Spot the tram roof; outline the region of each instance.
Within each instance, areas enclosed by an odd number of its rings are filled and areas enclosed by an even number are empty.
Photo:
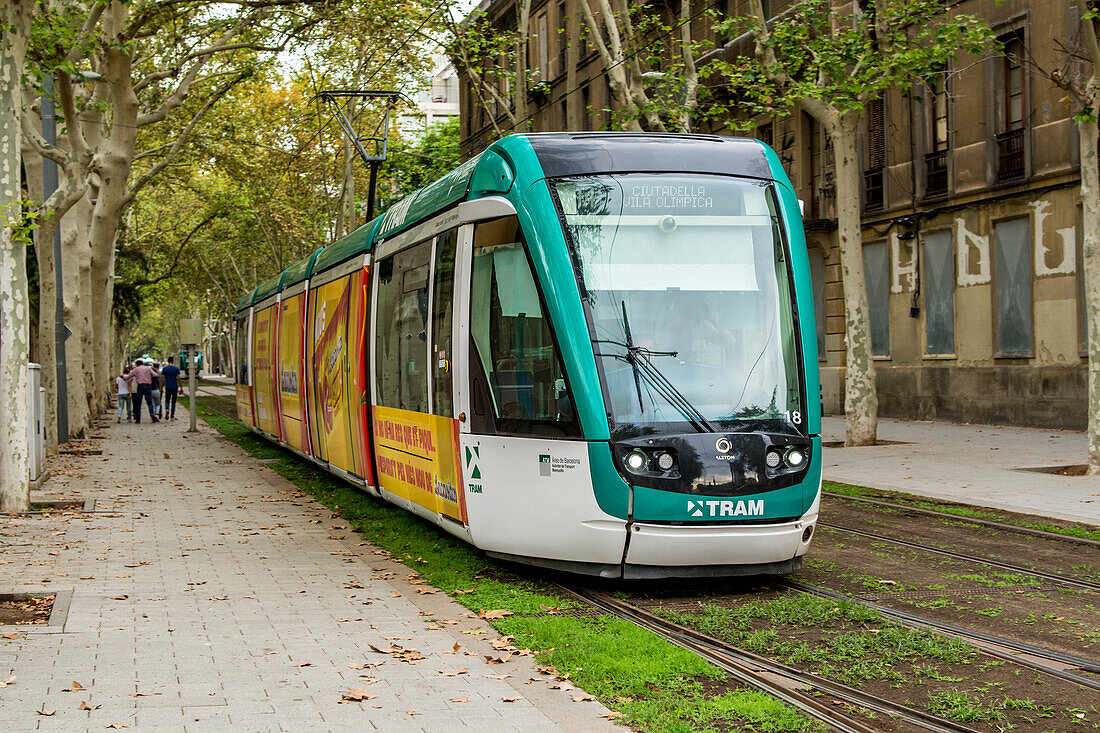
[[[285,289],[292,285],[304,281],[310,274],[314,264],[320,253],[324,251],[324,247],[320,247],[306,257],[290,265],[284,273],[281,285],[281,289]]]
[[[237,304],[237,310],[239,311],[247,309],[254,301],[255,292],[258,290],[258,286],[247,291],[240,299]]]
[[[602,132],[575,133],[535,133],[525,135],[535,153],[546,177],[638,172],[684,172],[725,175],[737,175],[768,179],[774,178],[764,145],[754,139],[714,135],[658,133]]]
[[[282,282],[287,270],[285,270],[260,284],[254,292],[252,302],[254,304],[260,302],[277,293],[282,289]]]
[[[364,224],[340,239],[322,249],[312,264],[311,270],[307,272],[307,276],[324,271],[356,255],[370,250],[374,239],[373,234],[381,218],[377,217],[373,220]]]

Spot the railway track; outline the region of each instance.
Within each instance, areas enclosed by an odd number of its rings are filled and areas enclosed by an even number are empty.
[[[959,733],[975,733],[972,728],[818,676],[738,648],[714,638],[664,619],[647,610],[600,592],[574,586],[558,585],[559,590],[597,609],[636,624],[681,647],[696,653],[740,681],[778,698],[838,731],[849,733],[869,733],[880,730],[839,710],[837,706],[806,692],[814,691],[839,701],[886,716],[905,724],[914,730]]]
[[[1074,536],[992,520],[964,516],[882,500],[823,491],[822,496],[830,498],[852,501],[897,510],[902,510],[923,515],[944,518],[956,519],[963,522],[985,526],[1026,535],[1041,537],[1064,542],[1100,547],[1100,540]]]
[[[1100,661],[1068,654],[993,635],[971,630],[964,627],[935,620],[806,583],[780,577],[776,582],[788,588],[836,600],[846,600],[872,609],[909,627],[920,628],[963,640],[991,656],[1030,668],[1100,692],[1100,679],[1085,676],[1074,671],[1100,673]]]
[[[890,543],[922,551],[995,567],[1015,573],[1024,574],[1042,578],[1065,585],[1096,592],[1100,591],[1100,583],[1074,578],[1068,576],[1035,569],[953,550],[949,550],[925,544],[868,531],[856,529],[825,521],[818,521],[819,525],[835,530],[849,533],[871,539]]]

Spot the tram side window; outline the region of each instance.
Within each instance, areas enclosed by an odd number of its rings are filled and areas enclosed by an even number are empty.
[[[432,348],[429,356],[432,365],[433,379],[433,413],[439,415],[453,417],[452,348],[453,297],[455,272],[456,230],[452,230],[438,236],[436,243],[433,294]]]
[[[417,412],[428,412],[427,380],[428,376],[428,296],[431,244],[431,240],[413,246],[379,262],[379,284],[377,298],[377,324],[376,363],[379,405]]]
[[[516,216],[477,224],[474,235],[470,310],[471,354],[472,428],[488,432],[566,437],[579,435],[572,401],[554,342],[550,324],[544,313]]]
[[[238,365],[236,383],[243,385],[248,385],[249,381],[248,316],[236,318],[235,343],[236,357]]]

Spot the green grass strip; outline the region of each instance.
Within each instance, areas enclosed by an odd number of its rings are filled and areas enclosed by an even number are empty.
[[[1021,518],[1008,513],[1001,513],[990,510],[983,510],[961,505],[945,504],[929,501],[916,496],[900,492],[858,486],[828,481],[823,481],[823,490],[852,497],[878,499],[937,512],[941,514],[990,520],[1032,529],[1070,536],[1096,540],[1100,540],[1100,529],[1084,524],[1063,526]]]
[[[527,616],[555,608],[568,608],[577,605],[554,594],[537,581],[515,577],[508,568],[412,514],[366,494],[266,440],[239,423],[203,407],[200,400],[199,415],[232,442],[259,459],[273,459],[267,466],[338,514],[373,544],[392,553],[396,560],[405,562],[431,583],[451,595],[464,591],[453,599],[472,610],[508,610],[515,615],[485,623],[505,635],[515,635],[514,646],[533,649],[540,665],[550,666],[624,716],[622,720],[641,730],[677,733],[736,730],[768,732],[825,730],[823,726],[782,702],[755,690],[725,688],[724,673],[695,655],[635,625],[611,616],[579,619],[561,615]]]

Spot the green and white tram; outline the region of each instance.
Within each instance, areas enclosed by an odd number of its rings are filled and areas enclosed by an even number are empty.
[[[496,557],[605,577],[654,578],[786,572],[797,568],[808,548],[818,515],[821,466],[819,393],[810,273],[798,202],[774,151],[757,141],[716,136],[613,133],[552,133],[509,136],[346,237],[316,252],[240,299],[237,327],[237,400],[239,417],[253,428],[370,492],[422,516]]]

